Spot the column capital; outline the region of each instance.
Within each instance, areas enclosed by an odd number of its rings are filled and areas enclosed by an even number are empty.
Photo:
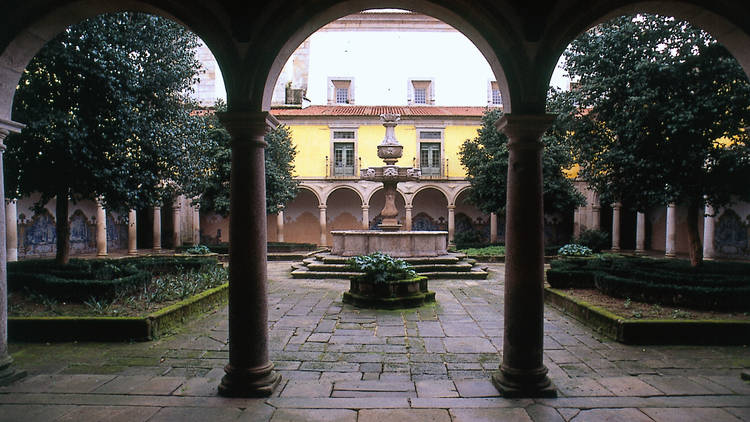
[[[26,127],[24,124],[10,120],[0,118],[0,145],[6,136],[12,133],[20,133],[22,129]],[[1,147],[4,148],[4,146]]]
[[[535,149],[542,149],[542,144],[539,137],[549,128],[556,118],[556,114],[504,114],[495,124],[496,128],[508,136],[509,138],[508,146]]]
[[[362,206],[361,204],[361,209],[363,210],[367,210],[369,209],[369,205],[367,204],[363,204]]]
[[[325,205],[320,205],[317,207],[321,210],[326,210],[327,206]]]
[[[614,209],[618,209],[622,208],[622,203],[618,201],[611,204],[611,207]]]
[[[413,206],[411,205],[405,205],[405,209],[408,210],[414,209],[413,208]]]
[[[270,119],[270,113],[266,112],[234,111],[226,111],[228,112],[217,113],[220,121],[226,128],[232,137],[232,142],[248,143],[263,147],[267,147],[267,143],[263,140],[263,137],[271,125]]]
[[[448,205],[447,208],[449,210],[455,210],[456,206],[454,205]]]

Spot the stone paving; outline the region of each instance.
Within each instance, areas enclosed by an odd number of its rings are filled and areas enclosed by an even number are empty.
[[[108,343],[10,344],[17,365],[30,373],[25,379],[0,389],[0,421],[207,421],[424,421],[445,422],[482,421],[750,421],[750,384],[739,377],[742,369],[750,367],[750,351],[747,347],[625,346],[602,337],[552,308],[545,311],[545,363],[560,394],[556,399],[503,399],[490,383],[490,375],[499,365],[503,331],[503,265],[491,265],[489,280],[432,280],[429,287],[437,293],[437,304],[407,311],[378,311],[357,309],[341,303],[341,295],[349,286],[344,280],[292,280],[289,275],[289,262],[269,262],[269,316],[271,357],[284,379],[273,396],[265,399],[229,399],[216,396],[216,389],[228,358],[226,308],[188,325],[182,332],[154,342],[125,344]]]

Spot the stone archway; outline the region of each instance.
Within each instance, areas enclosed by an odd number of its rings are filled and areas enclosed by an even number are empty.
[[[362,207],[363,203],[360,193],[349,187],[336,187],[327,195],[326,206],[327,224],[326,237],[327,245],[333,245],[333,239],[330,233],[333,230],[357,230],[361,229],[363,225],[362,218]]]

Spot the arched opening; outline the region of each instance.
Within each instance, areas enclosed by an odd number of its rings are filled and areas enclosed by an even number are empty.
[[[317,211],[320,204],[318,196],[311,190],[305,187],[300,187],[294,200],[288,203],[284,210],[284,241],[289,242],[318,244],[320,239],[320,231],[319,216]],[[271,226],[276,227],[273,219],[269,219],[269,231]]]
[[[377,230],[382,220],[380,213],[385,205],[385,200],[383,188],[378,188],[371,196],[368,202],[369,204],[369,228],[372,230]],[[397,218],[398,222],[403,225],[405,220],[405,201],[401,192],[397,191],[395,201],[396,207],[399,211]]]
[[[463,189],[457,196],[455,200],[455,209],[456,215],[455,232],[454,236],[456,244],[463,243],[488,243],[490,240],[490,215],[485,214],[467,200],[469,189]],[[498,231],[504,233],[504,224],[501,226],[498,221]],[[502,231],[500,227],[503,227]]]
[[[420,230],[433,231],[448,231],[448,201],[444,192],[434,187],[426,187],[417,192],[412,199],[412,210],[413,220],[412,224],[413,230],[422,231]]]
[[[358,230],[362,228],[362,200],[360,194],[351,188],[345,187],[338,187],[328,194],[326,205],[327,205],[327,221],[326,225],[327,229],[327,245],[333,245],[333,239],[330,232],[334,230]]]

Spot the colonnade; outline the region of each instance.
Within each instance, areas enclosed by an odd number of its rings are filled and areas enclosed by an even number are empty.
[[[7,262],[13,262],[18,260],[18,256],[17,199],[5,199],[5,210],[6,233],[4,237],[6,244]],[[102,200],[96,200],[95,229],[96,257],[108,257],[107,234],[107,225],[106,210]],[[137,218],[136,211],[132,209],[128,213],[128,244],[127,251],[128,255],[137,255]],[[183,241],[181,230],[182,211],[180,196],[173,205],[173,237],[172,242],[174,247],[181,246]],[[156,253],[162,250],[161,241],[161,207],[155,206],[153,210],[153,249]],[[191,242],[195,245],[200,244],[200,221],[199,210],[196,205],[191,212],[190,217],[192,224]]]
[[[677,253],[677,205],[671,202],[666,209],[665,248],[665,257],[675,257]],[[711,259],[715,258],[715,250],[714,246],[716,217],[713,207],[706,205],[704,211],[703,240],[703,255],[704,259]],[[622,204],[618,202],[612,204],[612,234],[611,251],[619,251],[621,248],[621,216]],[[641,212],[637,212],[636,217],[636,240],[635,253],[644,253],[646,249],[646,215]],[[594,223],[598,222],[597,215],[594,215]],[[600,229],[595,225],[594,229]]]

